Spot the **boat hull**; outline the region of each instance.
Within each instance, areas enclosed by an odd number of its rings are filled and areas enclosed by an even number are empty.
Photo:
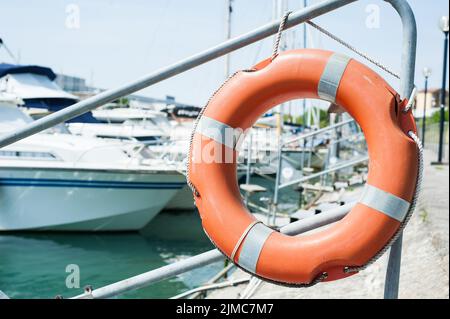
[[[182,189],[180,189],[174,197],[169,201],[165,207],[166,210],[191,210],[195,209],[195,206],[192,192],[188,185],[186,184],[185,184]]]
[[[50,230],[63,231],[122,231],[139,230],[154,218],[184,185],[183,177],[177,173],[118,170],[55,169],[41,168],[9,168],[1,167],[0,172],[0,231],[25,231],[29,230],[46,231]]]
[[[170,201],[167,204],[164,209],[171,211],[187,211],[195,209],[195,204],[193,195],[191,190],[187,184],[184,175],[182,175],[185,183],[182,188],[178,191],[176,195],[172,197]],[[237,178],[238,180],[245,175],[245,171],[242,169],[237,170]]]

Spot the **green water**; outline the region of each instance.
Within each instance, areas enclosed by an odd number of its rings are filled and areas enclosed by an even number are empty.
[[[84,286],[92,285],[94,289],[171,263],[178,260],[212,249],[212,246],[202,233],[196,213],[173,214],[165,213],[160,215],[141,232],[137,233],[94,234],[90,233],[37,233],[0,235],[0,289],[11,298],[54,298],[57,294],[67,298],[81,293]],[[150,286],[146,288],[124,294],[120,298],[167,298],[203,283],[221,269],[222,263],[217,263]],[[80,289],[66,287],[66,267],[70,264],[77,264],[80,270]]]
[[[146,228],[139,232],[127,233],[42,233],[0,234],[0,290],[12,298],[54,298],[57,294],[67,298],[81,293],[86,285],[91,285],[94,289],[174,262],[181,259],[212,249],[212,245],[203,232],[198,214],[194,212],[169,213],[165,212],[158,215]],[[152,285],[148,287],[119,296],[121,298],[168,298],[204,283],[223,267],[223,262],[219,262]],[[80,288],[66,288],[66,277],[71,274],[66,271],[66,267],[71,264],[78,265],[80,272]],[[263,206],[268,205],[258,199],[262,196],[273,197],[273,183],[262,178],[252,178],[252,183],[260,184],[268,188],[268,192],[251,196],[252,201]],[[280,206],[296,206],[299,194],[286,188],[280,194]]]

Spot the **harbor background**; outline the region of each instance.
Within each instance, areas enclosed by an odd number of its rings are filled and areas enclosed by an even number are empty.
[[[99,233],[30,232],[0,233],[0,289],[12,298],[52,298],[59,294],[66,298],[82,293],[84,286],[88,285],[97,288],[186,258],[214,248],[203,232],[198,213],[194,210],[181,212],[163,211],[143,229],[137,232]],[[12,46],[18,49],[19,62],[50,65],[60,74],[60,80],[69,73],[68,80],[83,79],[86,92],[93,94],[107,88],[114,87],[142,74],[144,68],[150,70],[219,42],[223,29],[222,23],[199,42],[191,43],[187,38],[178,33],[179,42],[173,40],[179,28],[167,22],[167,14],[175,3],[168,1],[153,11],[162,17],[151,22],[153,32],[144,50],[125,41],[127,27],[118,26],[120,43],[112,30],[105,38],[93,33],[90,41],[85,41],[86,33],[94,29],[101,33],[111,23],[102,20],[118,14],[124,4],[116,1],[106,4],[100,2],[92,5],[80,0],[79,7],[82,17],[80,28],[70,28],[66,25],[47,39],[42,34],[64,19],[44,24],[35,32],[40,35],[25,45],[17,42],[24,36],[25,29],[11,30],[10,14],[0,25],[4,25]],[[423,198],[406,232],[400,298],[448,298],[448,237],[448,166],[428,166],[435,158],[438,144],[438,122],[432,122],[427,126],[426,149],[426,173]],[[288,290],[263,283],[252,297],[271,298],[382,298],[386,256],[366,272],[353,278],[329,285],[325,284],[306,290]],[[158,103],[182,99],[184,106],[203,105],[212,91],[224,80],[222,59],[215,63],[211,63],[139,93],[139,98],[149,99],[153,95]],[[120,296],[120,298],[167,298],[203,284],[224,267],[222,261]],[[430,85],[437,88],[439,81],[439,60],[433,57],[440,53],[440,46],[434,45],[431,50],[426,43],[433,40],[440,44],[439,35],[427,36],[431,29],[427,24],[427,28],[420,28],[417,75],[418,83],[422,81],[421,68],[427,63],[432,63],[436,73],[430,80]],[[375,40],[362,47],[384,58],[389,65],[398,66],[397,55],[387,54],[386,49],[375,45],[394,25],[392,15],[382,4],[383,19],[380,27],[368,31]],[[270,54],[272,39],[267,39],[259,45],[253,45],[232,56],[231,70],[243,68]],[[250,11],[240,4],[236,9],[236,20],[240,22],[234,26],[233,33],[238,34],[271,20],[271,16],[267,14],[256,15],[257,19],[249,20]],[[195,19],[177,20],[195,28],[188,32],[199,34],[204,30],[205,20],[217,18],[222,9],[217,7],[212,15],[203,13]],[[418,14],[425,11],[423,1],[410,1],[418,16],[418,22],[421,27],[430,16],[447,7],[442,2],[424,15]],[[70,273],[66,271],[67,265],[77,265],[80,269],[80,288],[67,288],[66,281]],[[281,192],[279,207],[298,205],[299,193],[291,190]],[[213,292],[208,298],[238,298],[243,286]],[[318,19],[326,26],[340,25],[339,33],[352,33],[347,24],[339,24],[339,14],[335,13],[332,19]],[[273,198],[273,188],[267,180],[252,177],[252,182],[269,189],[263,196]],[[371,3],[367,1],[344,12],[349,15],[363,12]],[[444,161],[448,163],[448,118],[444,135]],[[322,39],[321,46],[341,52],[346,51]],[[144,5],[140,2],[132,2],[127,17]],[[44,49],[37,54],[36,47],[54,48],[54,60]],[[85,59],[91,44],[95,52],[88,64]],[[147,20],[140,18],[131,26],[142,28]],[[257,193],[251,200],[261,205],[267,205]],[[2,10],[13,12],[19,7],[8,4]],[[59,39],[61,45],[55,46],[47,42],[50,38]],[[400,44],[396,42],[388,49],[398,53]],[[366,34],[355,34],[354,42],[359,43]],[[400,34],[397,27],[389,36],[398,38]],[[270,12],[270,6],[266,4],[257,10]],[[98,21],[92,17],[96,12],[104,13]],[[432,106],[436,112],[440,104],[437,99]],[[170,48],[152,56],[158,48]],[[354,23],[362,26],[366,21],[361,19]],[[60,6],[51,10],[62,10],[68,6]],[[388,77],[388,81],[396,85],[396,80]],[[105,53],[104,48],[111,49],[112,54]],[[30,5],[24,15],[34,9]],[[135,35],[132,40],[143,41]],[[294,41],[289,45],[302,46]],[[105,22],[99,30],[99,21]],[[296,34],[287,32],[287,38]],[[112,74],[110,65],[116,65]],[[232,276],[241,276],[238,271]],[[418,278],[423,273],[430,274]],[[421,123],[418,117],[419,131]],[[118,41],[120,49],[116,50]]]
[[[0,236],[0,279],[3,291],[13,298],[53,298],[57,295],[69,297],[82,293],[84,286],[91,285],[96,288],[169,264],[214,248],[202,230],[199,214],[195,211],[166,211],[161,213],[145,228],[139,232],[119,233],[18,233]],[[425,177],[419,206],[405,232],[400,291],[400,298],[449,298],[449,204],[448,200],[449,186],[449,166],[434,166],[427,164],[425,168]],[[387,253],[379,261],[358,275],[333,283],[324,283],[308,289],[289,288],[264,283],[253,293],[252,298],[382,298],[387,259]],[[145,288],[123,294],[119,298],[169,298],[204,284],[223,268],[223,262],[216,263],[188,272],[180,276],[151,285]],[[80,288],[67,288],[66,283],[67,276],[66,267],[71,264],[77,264],[80,268]],[[208,294],[207,298],[238,298],[245,286],[239,285],[235,287],[221,289]],[[298,193],[291,191],[282,195],[283,202],[294,204],[298,199]],[[425,162],[430,163],[437,154],[432,150],[426,150]],[[243,278],[249,275],[239,270],[231,274],[231,279]],[[259,184],[270,187],[268,182],[258,180]]]

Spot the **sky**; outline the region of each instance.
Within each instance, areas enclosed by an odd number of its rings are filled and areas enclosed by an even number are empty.
[[[18,0],[12,1],[0,0],[0,36],[21,63],[49,66],[56,72],[85,78],[90,85],[102,88],[114,88],[222,42],[225,38],[226,0]],[[312,21],[324,27],[384,64],[395,72],[400,72],[401,40],[401,23],[395,11],[386,2],[379,0],[361,0]],[[443,34],[437,26],[441,16],[449,14],[448,0],[409,0],[418,24],[418,44],[416,70],[416,84],[419,89],[423,88],[424,79],[422,73],[423,67],[430,67],[433,71],[428,83],[431,88],[440,88],[442,79]],[[225,78],[225,58],[221,58],[140,91],[142,95],[159,98],[169,95],[175,96],[177,101],[201,106],[205,104],[209,97]],[[233,0],[232,38],[269,22],[273,19],[273,0]],[[250,67],[258,61],[271,55],[273,41],[272,37],[231,54],[231,72]],[[315,47],[339,52],[355,57],[352,52],[308,27],[307,47]],[[285,32],[284,37],[288,48],[303,48],[303,26],[298,26]],[[303,0],[287,0],[287,8],[294,11],[302,8]],[[373,67],[397,89],[399,84],[396,79],[380,70]],[[0,48],[0,62],[13,62],[4,49]],[[321,0],[307,0],[312,4]]]

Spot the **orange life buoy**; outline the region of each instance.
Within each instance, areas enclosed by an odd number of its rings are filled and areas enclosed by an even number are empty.
[[[189,158],[189,181],[196,190],[195,202],[200,213],[204,230],[215,245],[236,264],[259,277],[286,284],[309,284],[324,272],[328,275],[326,280],[333,280],[349,276],[345,268],[363,266],[386,245],[399,228],[407,213],[414,195],[418,167],[416,143],[406,134],[417,130],[411,112],[403,112],[399,95],[377,74],[369,68],[353,59],[329,51],[309,50],[286,51],[273,60],[268,59],[256,65],[251,72],[240,71],[218,90],[207,105],[194,133]],[[359,124],[367,140],[369,156],[369,174],[361,199],[346,217],[327,228],[310,234],[289,237],[258,222],[244,206],[236,178],[237,159],[236,138],[224,138],[222,134],[227,129],[244,131],[252,126],[259,117],[271,108],[287,101],[299,98],[312,98],[326,100],[344,108]],[[215,160],[210,159],[213,151]]]

